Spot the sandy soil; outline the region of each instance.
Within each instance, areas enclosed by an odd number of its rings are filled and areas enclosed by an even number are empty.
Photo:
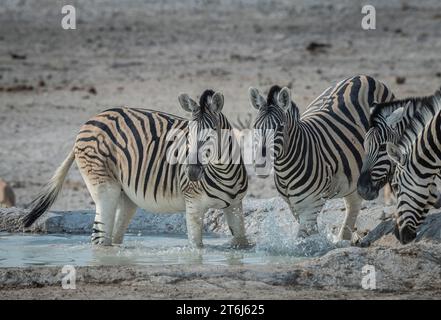
[[[225,112],[233,121],[238,117],[246,118],[252,110],[248,103],[247,88],[254,85],[264,91],[276,83],[292,87],[294,100],[303,108],[333,82],[355,74],[369,74],[385,82],[398,97],[430,94],[441,85],[441,3],[437,0],[412,2],[407,0],[369,1],[377,8],[377,30],[364,31],[360,26],[362,1],[341,0],[323,3],[317,0],[252,1],[248,0],[192,0],[182,3],[174,0],[152,1],[129,1],[109,0],[93,2],[84,0],[71,1],[77,8],[77,30],[64,30],[60,27],[62,0],[11,0],[1,2],[0,14],[0,177],[11,183],[16,193],[19,207],[27,204],[51,175],[72,146],[77,130],[89,117],[106,108],[123,105],[151,108],[184,115],[177,102],[177,95],[182,91],[197,97],[204,89],[213,88],[223,91],[225,98]],[[150,291],[142,297],[206,297],[207,292],[223,292],[224,288],[213,287],[206,291],[183,284],[174,284],[165,290],[163,284],[148,289],[109,283],[100,285],[88,284],[81,290],[71,293],[54,286],[38,289],[38,297],[51,297],[54,290],[62,297],[69,298],[91,295],[98,292],[106,299],[108,292],[117,292],[112,297],[138,297],[137,292]],[[374,297],[373,293],[357,290],[335,291],[331,288],[318,294],[316,290],[264,287],[251,284],[235,289],[246,297],[249,292],[262,290],[260,297],[294,298],[307,297]],[[93,204],[75,166],[65,184],[63,195],[54,206],[54,210],[92,209]],[[277,195],[271,179],[257,180],[253,176],[250,181],[249,197],[266,198]],[[37,288],[0,291],[0,298],[35,297]],[[419,292],[383,293],[377,297],[417,297]],[[308,50],[313,43],[324,44],[325,48]]]
[[[0,268],[0,299],[120,299],[252,299],[334,299],[338,298],[351,299],[387,299],[439,299],[441,295],[441,282],[440,247],[435,247],[430,243],[422,242],[406,246],[393,247],[381,246],[364,249],[352,247],[334,250],[322,257],[291,265],[229,266],[200,265],[134,266],[101,266],[76,268],[76,290],[66,290],[61,288],[61,267]],[[376,288],[372,290],[364,290],[362,286],[362,269],[367,263],[374,264],[376,268]]]
[[[226,98],[225,112],[233,121],[237,116],[246,117],[252,110],[248,103],[247,88],[252,85],[264,90],[276,83],[292,86],[294,100],[303,107],[331,83],[345,77],[361,73],[373,75],[388,84],[397,96],[430,94],[441,85],[441,28],[440,2],[436,0],[420,1],[415,5],[408,1],[370,1],[377,8],[377,30],[365,31],[360,26],[362,1],[339,0],[324,5],[317,1],[238,1],[226,0],[186,1],[185,5],[176,1],[124,1],[110,0],[95,2],[80,0],[71,2],[77,7],[77,30],[64,30],[60,27],[62,2],[53,0],[29,1],[3,1],[0,10],[0,176],[11,183],[17,195],[19,206],[28,203],[69,151],[79,126],[97,112],[118,105],[153,108],[183,115],[177,102],[177,95],[183,91],[197,97],[206,87],[222,90]],[[84,209],[94,206],[75,167],[54,209]],[[251,179],[249,194],[256,197],[276,195],[271,178],[259,180]],[[313,42],[330,45],[323,49],[310,51],[306,48]],[[405,84],[397,84],[396,77],[405,77]]]
[[[398,292],[380,292],[371,290],[331,288],[321,289],[300,289],[295,286],[285,288],[280,286],[264,285],[257,283],[244,282],[239,285],[235,283],[234,287],[207,283],[208,288],[201,287],[201,281],[195,280],[165,286],[161,283],[156,285],[138,283],[137,281],[112,284],[85,284],[80,286],[75,290],[65,290],[59,285],[39,288],[11,289],[0,291],[0,299],[4,300],[27,299],[101,299],[105,300],[116,299],[141,299],[145,300],[180,299],[192,299],[203,300],[207,299],[238,300],[270,300],[335,299],[339,300],[344,299],[354,300],[363,299],[378,300],[382,299],[393,300],[401,299],[418,300],[427,300],[438,299],[441,295],[441,290],[409,290]]]

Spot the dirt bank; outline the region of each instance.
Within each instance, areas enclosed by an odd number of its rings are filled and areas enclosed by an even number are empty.
[[[290,266],[199,266],[121,267],[77,267],[77,290],[64,290],[61,286],[61,268],[52,267],[18,268],[0,268],[0,299],[54,299],[61,298],[76,299],[80,298],[97,299],[137,298],[142,299],[275,299],[310,298],[322,299],[327,298],[419,298],[438,299],[441,295],[441,246],[434,246],[428,243],[421,243],[397,248],[377,247],[366,249],[352,247],[335,250],[320,258]],[[376,290],[366,290],[362,288],[363,269],[364,265],[373,265],[376,271]]]

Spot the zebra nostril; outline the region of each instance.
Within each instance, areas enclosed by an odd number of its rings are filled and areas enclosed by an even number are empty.
[[[203,167],[199,165],[188,165],[187,170],[187,174],[190,181],[196,181],[200,180],[203,174]]]
[[[400,229],[399,229],[398,225],[396,225],[395,230],[395,236],[397,237],[401,244],[407,244],[413,241],[416,237],[416,235],[417,235],[415,230],[407,225],[406,225]]]
[[[373,200],[378,197],[378,194],[379,190],[378,186],[374,184],[371,178],[371,176],[369,172],[365,172],[361,173],[357,182],[357,188],[358,192],[363,199],[368,200]]]

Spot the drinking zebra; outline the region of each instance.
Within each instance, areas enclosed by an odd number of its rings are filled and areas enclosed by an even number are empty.
[[[397,142],[401,137],[410,141],[414,141],[416,137],[412,130],[405,130],[412,119],[419,121],[421,117],[414,118],[418,113],[423,112],[432,116],[438,111],[440,106],[437,102],[441,94],[438,90],[434,95],[425,97],[414,97],[383,103],[376,104],[370,118],[371,127],[366,134],[364,146],[366,154],[357,186],[360,195],[367,200],[372,200],[378,197],[379,190],[391,179],[395,169],[394,164],[387,154],[386,149],[387,142]]]
[[[215,147],[219,148],[220,152],[235,150],[237,142],[231,132],[231,126],[222,112],[224,101],[222,93],[206,90],[200,98],[199,105],[186,94],[179,95],[180,106],[186,111],[191,113],[191,121],[165,113],[146,109],[118,108],[110,109],[95,116],[85,123],[78,134],[73,149],[61,165],[40,195],[32,202],[31,211],[24,219],[24,226],[28,227],[53,204],[61,188],[69,168],[75,160],[90,193],[96,205],[96,215],[93,227],[92,243],[104,245],[120,244],[130,221],[138,207],[155,213],[186,211],[188,238],[191,246],[202,247],[203,216],[208,208],[223,208],[226,220],[233,236],[233,246],[247,246],[242,209],[242,200],[246,193],[248,181],[246,172],[240,153],[220,160],[213,157]]]
[[[282,197],[289,205],[293,214],[300,223],[299,236],[304,237],[318,232],[317,227],[317,216],[327,199],[344,197],[346,207],[346,216],[339,234],[340,239],[350,240],[352,235],[362,200],[356,190],[356,184],[360,171],[364,153],[363,144],[365,134],[369,127],[370,108],[376,102],[387,102],[393,98],[391,91],[382,83],[368,76],[355,76],[342,81],[327,89],[304,114],[300,117],[298,108],[291,98],[289,89],[272,86],[266,99],[261,96],[257,89],[250,88],[249,94],[252,106],[259,111],[254,123],[254,156],[256,170],[274,166],[276,188]],[[322,101],[318,106],[316,101]],[[273,144],[269,143],[272,138]]]
[[[441,91],[434,95],[433,101],[438,111],[433,115],[431,108],[423,108],[416,113],[414,117],[410,119],[409,123],[400,138],[394,143],[389,141],[386,147],[387,153],[397,166],[391,183],[397,196],[397,212],[395,218],[395,235],[403,245],[415,239],[418,227],[424,220],[427,213],[432,207],[439,208],[441,204],[441,196],[437,189],[435,179],[439,176],[441,168]],[[402,118],[391,115],[390,125],[394,126]]]

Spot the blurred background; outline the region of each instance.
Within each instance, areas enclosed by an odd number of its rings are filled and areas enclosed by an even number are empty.
[[[412,1],[408,0],[368,1],[339,0],[335,1],[285,0],[280,1],[224,0],[153,1],[143,0],[60,1],[50,0],[2,0],[0,4],[0,176],[15,192],[17,205],[22,206],[28,203],[50,177],[72,147],[79,127],[89,118],[100,111],[116,106],[125,106],[156,109],[185,116],[177,101],[178,93],[185,92],[196,98],[207,88],[223,91],[225,98],[224,111],[231,121],[248,118],[253,111],[249,105],[247,91],[249,86],[255,86],[265,93],[273,83],[292,87],[293,98],[302,110],[328,86],[344,78],[358,74],[368,74],[386,83],[397,97],[432,94],[441,84],[441,4],[440,0]],[[93,204],[75,165],[65,183],[62,195],[52,209],[68,210],[92,208]],[[276,195],[272,179],[258,180],[251,176],[249,196],[266,198]],[[366,3],[376,7],[376,30],[363,30],[361,9]],[[68,3],[76,8],[76,30],[63,30],[61,8]]]

